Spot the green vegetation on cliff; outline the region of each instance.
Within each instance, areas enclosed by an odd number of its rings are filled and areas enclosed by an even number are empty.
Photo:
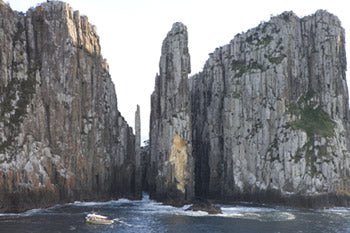
[[[303,109],[294,109],[298,111],[300,115],[299,119],[291,123],[292,128],[294,129],[298,129],[302,130],[306,132],[309,138],[314,136],[315,135],[319,135],[325,137],[330,137],[334,135],[334,128],[335,124],[330,118],[327,113],[324,112],[320,107],[314,108],[310,106],[307,106]]]

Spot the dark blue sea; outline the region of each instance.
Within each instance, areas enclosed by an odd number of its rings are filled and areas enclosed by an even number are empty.
[[[204,212],[185,211],[188,206],[179,208],[163,205],[149,199],[145,194],[143,199],[139,201],[132,201],[124,199],[106,202],[77,202],[63,205],[59,205],[46,209],[35,209],[19,214],[0,214],[0,232],[13,233],[124,233],[137,233],[148,232],[153,233],[172,232],[191,233],[208,232],[212,233],[221,232],[266,233],[350,233],[350,208],[337,208],[317,210],[311,210],[265,206],[255,206],[251,204],[229,205],[221,205],[224,214],[210,215]],[[91,225],[84,222],[85,216],[92,211],[116,220],[113,225]]]

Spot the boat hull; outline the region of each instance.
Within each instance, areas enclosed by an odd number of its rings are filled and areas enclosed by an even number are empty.
[[[108,225],[113,224],[114,221],[112,220],[86,220],[86,223],[92,224],[103,225]]]

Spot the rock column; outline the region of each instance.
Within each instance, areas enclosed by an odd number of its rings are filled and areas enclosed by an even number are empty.
[[[163,42],[161,58],[160,59],[160,73],[156,77],[156,81],[155,90],[152,95],[151,99],[150,140],[151,162],[151,173],[149,182],[150,186],[151,196],[157,199],[173,201],[177,203],[192,199],[194,192],[194,168],[192,155],[191,130],[191,110],[190,91],[188,79],[188,75],[190,72],[190,56],[188,50],[188,38],[186,26],[181,23],[175,23]]]
[[[141,157],[141,126],[140,111],[140,107],[138,104],[136,109],[135,116],[135,161],[136,169],[135,167],[136,173],[136,178],[135,187],[136,193],[137,193],[141,194],[142,190],[142,176]]]

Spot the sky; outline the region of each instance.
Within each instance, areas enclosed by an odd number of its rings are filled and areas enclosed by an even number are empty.
[[[256,26],[263,21],[268,21],[272,15],[277,15],[285,11],[292,11],[300,17],[312,14],[319,9],[324,9],[338,16],[346,32],[346,46],[347,54],[350,54],[350,16],[347,1],[343,0],[262,0],[237,1],[231,0],[64,0],[76,10],[89,18],[89,22],[96,26],[102,49],[102,54],[109,64],[111,76],[115,85],[118,99],[118,107],[130,126],[134,127],[134,119],[137,103],[141,108],[141,141],[148,140],[150,105],[150,96],[154,88],[155,76],[159,69],[159,62],[162,42],[174,22],[182,22],[187,26],[189,37],[189,49],[191,60],[192,75],[200,71],[211,52],[216,48],[229,43],[237,33],[244,32]],[[39,0],[4,0],[15,10],[25,12],[31,7],[43,2]],[[350,70],[349,63],[346,70]]]

